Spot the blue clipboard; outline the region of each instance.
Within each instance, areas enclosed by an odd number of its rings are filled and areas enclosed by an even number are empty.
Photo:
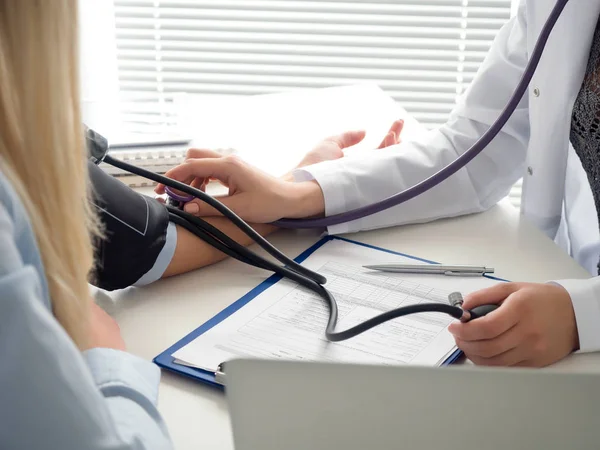
[[[231,305],[154,358],[153,362],[162,368],[181,375],[186,376],[210,385],[223,389],[222,385],[216,382],[214,372],[190,367],[175,363],[172,354],[195,339],[195,338],[209,330],[237,311],[261,293],[284,278],[280,275],[274,274]],[[394,251],[335,236],[327,235],[297,257],[295,261],[300,263],[307,259],[310,255],[326,243],[332,240],[340,240],[384,252],[402,256],[430,264],[437,264],[436,262]],[[457,361],[463,353],[458,349],[447,358],[442,365],[448,365]],[[496,277],[483,275],[488,278],[500,281],[507,281]]]

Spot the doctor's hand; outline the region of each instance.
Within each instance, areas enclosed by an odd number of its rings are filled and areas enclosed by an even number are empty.
[[[346,132],[339,135],[329,137],[323,140],[307,153],[297,167],[298,168],[303,167],[325,161],[338,159],[344,157],[344,150],[360,143],[364,138],[366,134],[364,130]],[[404,124],[404,120],[400,119],[393,122],[387,134],[377,149],[382,149],[399,144],[401,140],[400,136],[402,132]]]
[[[283,217],[298,218],[319,214],[324,211],[324,201],[322,192],[317,183],[312,181],[297,183],[281,178],[276,178],[257,169],[234,155],[216,158],[200,158],[188,159],[182,164],[168,171],[165,176],[183,182],[194,180],[191,184],[202,185],[204,180],[213,179],[217,180],[228,188],[228,195],[215,197],[246,221],[256,223],[269,223]],[[195,200],[184,205],[186,211],[197,216],[220,216],[221,214],[205,203]],[[156,191],[160,193],[160,185]],[[194,204],[194,210],[189,209]]]
[[[264,173],[233,156],[224,157],[214,151],[199,149],[190,149],[187,153],[185,162],[166,173],[167,177],[172,178],[202,190],[211,179],[216,179],[229,188],[228,196],[216,197],[245,220],[257,223],[268,223],[283,217],[294,218],[307,217],[322,214],[324,210],[324,202],[322,192],[316,182],[292,183],[291,172],[278,179]],[[344,150],[361,142],[365,136],[365,131],[350,131],[323,140],[304,156],[297,168],[325,161],[338,159],[344,157]],[[400,136],[405,122],[400,119],[393,123],[378,149],[382,149],[400,143]],[[221,214],[197,199],[185,204],[185,211],[196,216],[216,216]],[[160,184],[154,189],[157,194],[164,194],[164,185]]]
[[[571,300],[567,291],[562,286],[551,284],[517,283],[503,283],[475,292],[467,296],[463,305],[463,310],[486,304],[502,304],[496,310],[481,318],[465,323],[456,322],[449,325],[449,330],[453,335],[457,345],[471,361],[478,365],[499,366],[522,366],[543,367],[558,361],[577,349],[579,345],[577,327]]]

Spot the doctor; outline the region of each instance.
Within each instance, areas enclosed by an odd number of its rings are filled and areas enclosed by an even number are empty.
[[[465,309],[486,303],[501,303],[501,307],[486,317],[466,324],[456,323],[450,327],[458,345],[473,362],[486,365],[546,366],[577,350],[584,352],[600,350],[600,238],[598,215],[600,205],[600,0],[570,0],[554,28],[528,92],[503,130],[484,151],[465,168],[432,190],[404,204],[361,220],[330,227],[328,231],[335,234],[426,221],[484,211],[506,196],[514,182],[524,176],[522,213],[594,276],[587,280],[559,280],[548,284],[506,283],[474,293],[465,301]],[[374,156],[344,158],[324,162],[294,171],[295,183],[272,178],[234,158],[190,159],[167,174],[178,180],[213,177],[229,185],[231,194],[222,201],[249,222],[270,222],[284,217],[295,218],[336,214],[376,202],[416,184],[449,163],[471,146],[500,114],[521,76],[540,31],[554,5],[554,0],[522,0],[517,13],[501,30],[473,82],[444,125],[418,142],[404,142]],[[203,217],[216,214],[207,205],[197,202],[185,206]]]

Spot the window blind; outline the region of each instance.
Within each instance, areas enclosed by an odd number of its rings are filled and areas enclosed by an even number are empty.
[[[114,0],[119,84],[123,118],[136,129],[169,124],[172,119],[171,108],[173,95],[179,92],[246,95],[270,93],[303,88],[317,88],[374,81],[418,120],[429,128],[441,125],[474,76],[499,28],[510,18],[511,0],[244,0]]]

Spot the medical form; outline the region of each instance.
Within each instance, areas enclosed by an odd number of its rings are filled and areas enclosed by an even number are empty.
[[[307,289],[291,281],[284,279],[269,287],[233,314],[175,352],[173,356],[178,363],[211,371],[215,371],[220,364],[236,358],[254,358],[363,363],[393,365],[401,364],[440,365],[456,351],[454,340],[446,328],[454,318],[440,313],[424,313],[399,318],[378,326],[356,337],[340,342],[328,342],[324,332],[328,316],[328,307],[322,299]],[[416,259],[386,252],[340,239],[334,239],[327,242],[307,258],[303,265],[327,277],[327,289],[334,295],[339,307],[337,330],[347,329],[371,317],[401,306],[426,302],[447,302],[448,293],[459,290],[464,294],[499,282],[485,277],[447,277],[442,275],[398,274],[371,271],[361,267],[366,264],[387,263],[419,263]]]

